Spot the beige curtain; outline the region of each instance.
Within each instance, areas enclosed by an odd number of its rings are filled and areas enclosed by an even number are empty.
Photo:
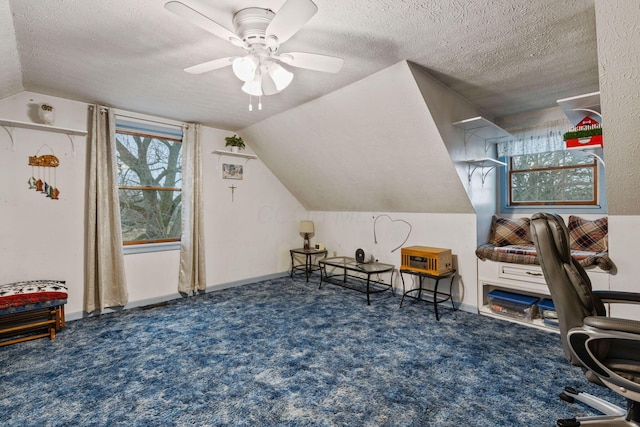
[[[115,142],[115,120],[113,112],[106,108],[96,105],[92,107],[88,153],[89,158],[86,226],[87,234],[87,241],[85,263],[85,279],[84,308],[85,312],[101,311],[106,307],[124,306],[128,301],[128,295],[125,278],[119,201],[117,187],[117,172]]]
[[[189,124],[183,135],[182,160],[182,230],[180,256],[180,264],[178,288],[179,292],[188,294],[192,292],[204,291],[206,287],[203,217],[202,170],[200,132],[200,125]]]

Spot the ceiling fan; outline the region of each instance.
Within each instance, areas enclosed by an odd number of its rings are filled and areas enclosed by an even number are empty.
[[[235,75],[245,83],[241,88],[244,92],[254,96],[271,95],[278,93],[289,85],[294,75],[279,63],[299,68],[332,73],[340,72],[344,62],[342,58],[317,54],[301,52],[279,53],[280,46],[301,29],[319,10],[311,0],[287,0],[276,14],[270,9],[254,7],[242,9],[233,16],[234,33],[208,17],[180,1],[170,1],[165,4],[165,8],[177,15],[244,50],[247,54],[243,56],[220,58],[185,68],[188,73],[199,74],[231,66]]]

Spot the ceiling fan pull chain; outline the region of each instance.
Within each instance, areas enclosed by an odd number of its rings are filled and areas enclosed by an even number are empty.
[[[249,111],[253,111],[252,101],[251,96],[251,94],[249,94]]]
[[[259,96],[258,106],[258,110],[262,110],[261,96]]]

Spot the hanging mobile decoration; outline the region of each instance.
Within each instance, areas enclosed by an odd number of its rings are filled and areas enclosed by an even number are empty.
[[[49,154],[38,156],[39,151],[33,156],[29,156],[28,164],[32,167],[32,175],[28,180],[29,189],[34,189],[52,200],[58,200],[60,192],[57,187],[56,180],[56,169],[59,165],[59,160],[54,154]],[[51,151],[53,153],[53,150],[49,146],[45,144]],[[37,172],[36,174],[35,168],[37,168]],[[49,169],[42,169],[44,168],[51,168]]]

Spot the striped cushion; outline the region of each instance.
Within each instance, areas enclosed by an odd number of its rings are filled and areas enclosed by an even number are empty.
[[[518,264],[539,264],[534,246],[529,249],[525,246],[514,246],[498,247],[488,244],[480,245],[476,250],[476,254],[479,259]],[[571,251],[572,255],[582,267],[596,266],[605,271],[609,271],[613,269],[614,265],[607,252]]]
[[[571,250],[599,252],[604,252],[608,250],[608,218],[604,217],[591,221],[575,216],[570,216],[567,227],[569,231],[570,243]]]
[[[492,245],[496,246],[517,245],[531,246],[534,244],[530,241],[529,234],[529,226],[530,222],[529,218],[510,219],[496,216],[494,215],[493,217],[489,242]]]

